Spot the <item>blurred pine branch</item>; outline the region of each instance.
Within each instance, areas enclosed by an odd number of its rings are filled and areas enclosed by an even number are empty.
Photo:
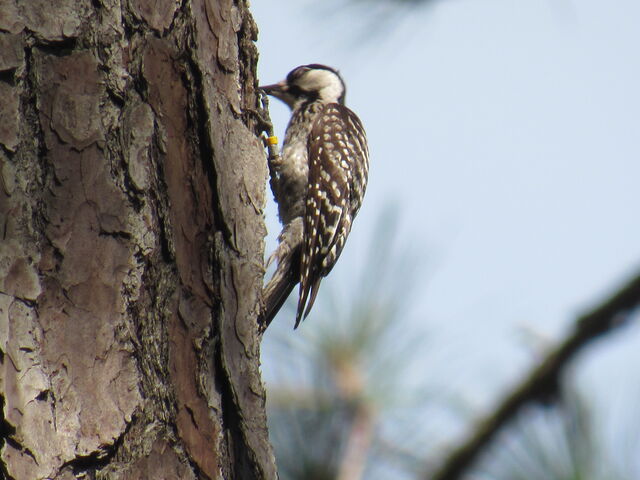
[[[462,478],[463,473],[467,471],[477,458],[490,444],[496,435],[504,426],[515,418],[524,405],[536,402],[549,402],[557,398],[561,391],[559,388],[563,373],[569,364],[583,348],[594,340],[619,328],[627,323],[640,304],[640,276],[637,276],[595,309],[576,320],[573,330],[558,346],[547,354],[500,404],[493,413],[479,423],[475,431],[457,448],[447,458],[440,469],[434,474],[429,473],[424,477],[430,480],[454,480]]]

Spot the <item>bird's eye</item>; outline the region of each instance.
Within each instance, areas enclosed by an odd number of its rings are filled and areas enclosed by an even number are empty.
[[[295,97],[297,97],[303,95],[304,91],[297,85],[294,84],[289,86],[289,93]]]

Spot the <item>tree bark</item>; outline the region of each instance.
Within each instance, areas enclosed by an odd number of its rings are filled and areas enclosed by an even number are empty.
[[[112,479],[271,479],[277,477],[266,428],[265,397],[259,373],[259,346],[256,320],[263,277],[266,162],[254,114],[258,107],[256,73],[256,28],[244,0],[0,0],[0,399],[2,403],[0,477],[19,480],[89,478]]]

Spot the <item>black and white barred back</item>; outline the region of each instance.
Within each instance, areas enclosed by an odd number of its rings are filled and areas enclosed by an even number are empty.
[[[270,260],[277,259],[278,269],[264,290],[266,325],[271,321],[296,283],[301,284],[295,326],[308,315],[315,301],[322,278],[328,275],[342,252],[353,221],[360,208],[366,187],[369,162],[366,135],[360,119],[344,105],[345,87],[340,75],[329,67],[313,64],[299,67],[293,70],[284,82],[264,87],[265,92],[282,100],[292,109],[292,116],[287,129],[281,157],[270,164],[272,190],[278,203],[283,229],[279,237],[279,245]]]

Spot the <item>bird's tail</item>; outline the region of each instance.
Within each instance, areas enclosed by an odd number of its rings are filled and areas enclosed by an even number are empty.
[[[264,309],[260,318],[260,327],[263,332],[266,329],[279,311],[289,296],[291,292],[299,280],[299,266],[300,246],[287,253],[284,258],[280,259],[275,273],[263,290],[263,295]]]
[[[275,260],[277,264],[276,271],[263,290],[262,296],[264,308],[259,319],[260,331],[264,332],[283,305],[300,278],[300,259],[302,244],[302,220],[298,218],[285,227],[279,237],[279,244],[276,250],[270,257],[267,266]]]

